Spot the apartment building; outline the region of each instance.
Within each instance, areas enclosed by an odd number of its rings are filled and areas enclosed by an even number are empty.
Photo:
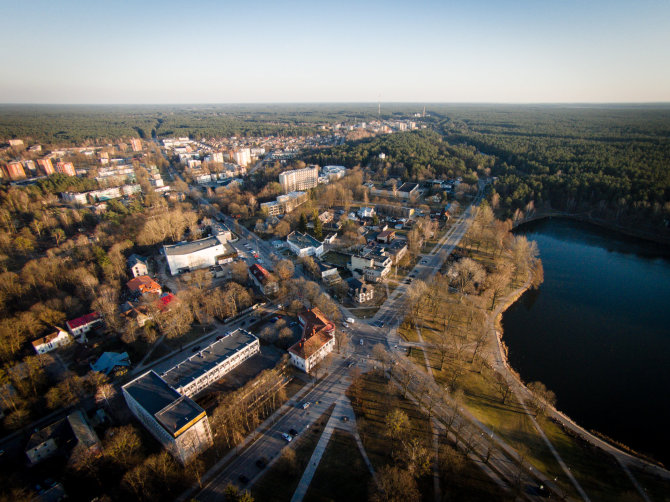
[[[318,166],[310,166],[303,169],[290,170],[279,174],[279,182],[281,185],[284,192],[286,193],[297,190],[302,191],[316,187],[318,184],[319,173]]]

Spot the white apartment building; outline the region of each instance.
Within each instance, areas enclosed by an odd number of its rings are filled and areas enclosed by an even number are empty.
[[[197,394],[213,383],[217,381],[230,371],[242,363],[260,352],[259,340],[256,336],[243,329],[238,329],[228,334],[162,374],[162,378],[171,386],[181,394],[191,397]]]
[[[319,177],[318,170],[318,166],[310,166],[303,169],[290,170],[279,174],[279,181],[285,193],[298,190],[303,191],[317,186]]]
[[[243,148],[236,150],[232,153],[231,157],[235,163],[241,166],[247,167],[251,162],[251,153],[249,148]]]

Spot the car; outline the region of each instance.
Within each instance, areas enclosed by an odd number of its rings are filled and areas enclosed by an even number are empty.
[[[292,436],[286,433],[282,433],[281,435],[284,440],[288,442],[291,442],[293,438],[292,437]]]
[[[364,343],[363,339],[360,339],[360,344],[361,346],[365,344]]]
[[[343,327],[348,328],[349,326],[350,325],[346,322],[343,322],[342,325]]]
[[[242,484],[246,484],[250,481],[249,480],[245,475],[240,475],[239,474],[238,479]]]
[[[216,341],[218,341],[222,339],[223,339],[223,335],[219,335],[217,336],[216,337]]]
[[[349,368],[356,364],[355,361],[350,361],[347,366]]]
[[[305,409],[310,408],[308,407],[312,404],[308,401],[307,401],[302,404],[302,408]]]
[[[190,350],[194,353],[197,352],[202,348],[198,345],[197,345],[195,346]]]
[[[262,469],[266,467],[267,465],[267,459],[264,457],[260,457],[255,463],[258,468]]]
[[[298,431],[296,429],[292,428],[288,431],[290,432],[288,433],[294,437],[298,435]]]
[[[355,323],[355,319],[352,317],[348,317],[346,320],[348,323],[353,324]]]
[[[422,264],[426,264],[428,262],[427,259],[422,259],[420,263]]]

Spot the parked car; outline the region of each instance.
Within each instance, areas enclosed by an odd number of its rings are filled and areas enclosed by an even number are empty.
[[[298,435],[298,431],[296,429],[292,428],[289,430],[289,434],[294,437]]]
[[[307,401],[302,404],[302,408],[305,409],[310,408],[308,407],[312,404],[308,401]]]
[[[190,350],[194,353],[197,352],[202,348],[198,345],[196,346],[195,346]]]
[[[282,433],[282,437],[285,441],[290,442],[293,440],[292,436],[286,433]]]

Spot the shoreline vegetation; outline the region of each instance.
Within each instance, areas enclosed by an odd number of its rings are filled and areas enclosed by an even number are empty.
[[[490,428],[541,472],[558,480],[559,486],[566,496],[580,498],[583,491],[595,499],[616,499],[620,494],[631,492],[633,500],[641,494],[640,482],[647,489],[667,490],[670,474],[660,462],[595,432],[587,431],[555,407],[556,396],[540,382],[525,382],[509,364],[500,321],[504,311],[512,305],[530,288],[539,286],[543,279],[543,270],[536,245],[522,236],[513,236],[514,222],[496,220],[489,205],[485,201],[480,208],[471,228],[454,255],[430,283],[412,285],[413,308],[399,329],[401,336],[413,344],[408,355],[419,366],[432,373],[436,381],[445,387],[455,401],[463,405],[483,424]]]

